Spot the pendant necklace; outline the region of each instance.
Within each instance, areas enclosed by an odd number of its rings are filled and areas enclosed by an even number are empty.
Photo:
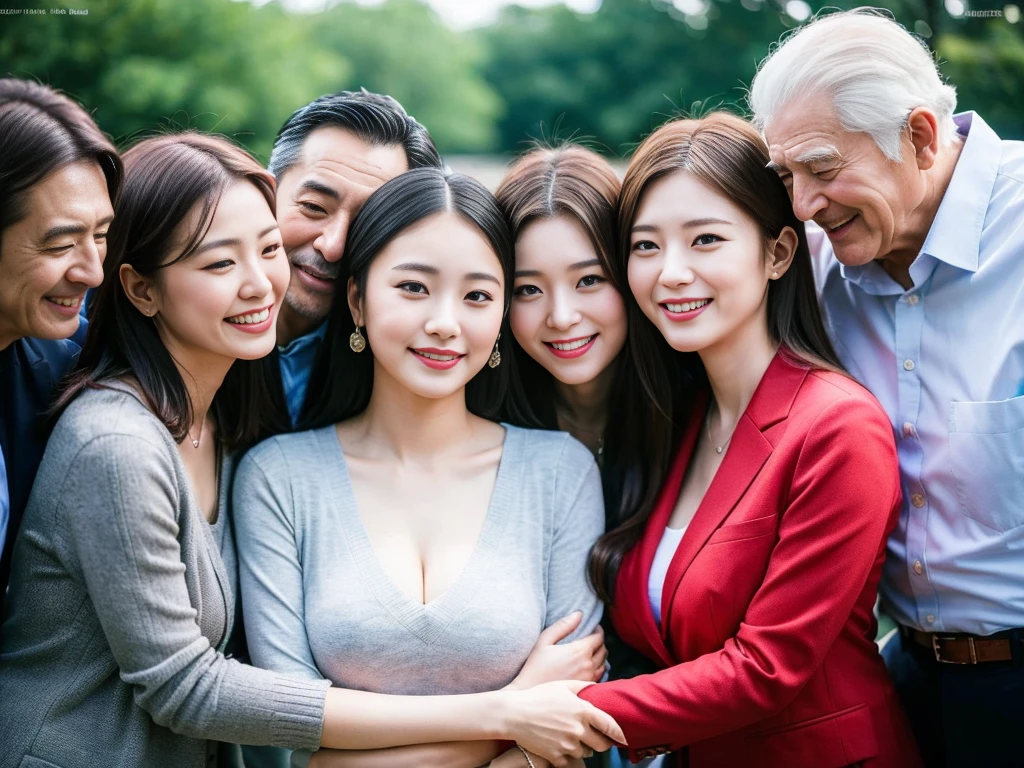
[[[708,439],[717,454],[722,454],[731,441],[732,435],[731,433],[729,437],[722,445],[717,445],[712,435],[711,426],[712,409],[709,408],[706,424]]]

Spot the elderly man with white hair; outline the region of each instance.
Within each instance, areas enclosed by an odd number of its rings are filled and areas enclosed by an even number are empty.
[[[890,540],[881,590],[882,606],[901,626],[899,641],[885,653],[929,766],[1024,766],[1024,142],[1002,141],[977,113],[955,113],[956,89],[942,81],[928,47],[886,16],[870,10],[824,15],[785,39],[760,67],[749,96],[753,117],[769,144],[771,163],[789,189],[797,216],[815,224],[817,276],[821,299],[837,350],[851,373],[873,391],[887,411],[896,433],[904,496],[901,519]]]

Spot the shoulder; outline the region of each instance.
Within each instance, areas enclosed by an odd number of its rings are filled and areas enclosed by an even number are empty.
[[[592,468],[596,469],[596,463],[590,451],[581,443],[566,432],[551,430],[532,429],[505,425],[508,438],[514,441],[520,460],[524,461],[528,469],[536,471],[554,471],[558,475],[583,476]]]
[[[789,418],[797,424],[797,432],[803,434],[804,454],[813,459],[815,453],[833,453],[837,451],[853,454],[873,453],[895,459],[895,445],[892,426],[882,406],[870,392],[850,377],[830,371],[813,370],[807,376],[793,404]]]
[[[11,360],[15,361],[21,371],[21,375],[36,393],[45,389],[45,396],[49,397],[50,392],[64,375],[69,372],[77,361],[80,351],[79,346],[69,339],[49,340],[30,338],[22,338],[12,344],[9,355]]]
[[[124,385],[115,385],[109,388],[86,388],[65,409],[55,427],[51,442],[60,441],[68,445],[81,447],[101,439],[105,445],[148,445],[164,454],[174,449],[173,439],[163,423],[140,401],[139,397]]]
[[[245,454],[239,465],[239,474],[247,478],[256,467],[269,480],[287,481],[295,477],[309,474],[318,475],[325,459],[325,448],[333,437],[334,426],[324,428],[277,435],[260,442]]]

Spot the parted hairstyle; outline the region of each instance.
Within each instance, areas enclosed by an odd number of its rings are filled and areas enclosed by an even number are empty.
[[[21,220],[26,214],[25,197],[28,190],[50,174],[68,165],[82,161],[94,161],[103,172],[112,204],[116,203],[123,179],[122,162],[114,146],[83,108],[66,96],[46,86],[27,80],[0,78],[0,239],[5,229]]]
[[[108,236],[108,249],[104,264],[104,280],[89,306],[90,326],[77,368],[64,389],[55,409],[59,414],[84,387],[100,388],[110,380],[127,378],[136,381],[149,406],[180,444],[193,424],[192,406],[183,378],[159,336],[153,319],[142,314],[130,301],[119,278],[120,266],[129,265],[142,276],[157,276],[162,269],[193,256],[208,231],[224,190],[237,181],[249,181],[264,196],[271,211],[275,210],[275,179],[243,150],[222,138],[189,132],[146,139],[125,153],[125,183]],[[287,428],[284,403],[266,385],[257,360],[235,360],[212,403],[211,414],[220,444],[229,449],[241,448]],[[174,254],[174,245],[184,241],[182,252]]]
[[[633,156],[623,182],[618,213],[620,230],[617,254],[623,270],[628,262],[633,222],[647,189],[654,181],[676,172],[687,172],[726,197],[746,213],[759,229],[768,259],[768,246],[788,225],[798,234],[798,244],[791,266],[781,277],[767,284],[767,321],[769,336],[795,364],[844,373],[823,324],[818,303],[804,224],[795,216],[786,188],[776,173],[767,168],[769,157],[766,145],[757,130],[747,122],[726,112],[714,112],[700,119],[684,119],[666,124],[645,139]],[[653,327],[645,317],[630,317],[629,334],[643,387],[659,411],[685,424],[696,392],[707,386],[707,376],[697,353],[680,353],[670,348],[658,332],[656,340],[646,333],[636,333]],[[647,502],[619,527],[605,534],[593,548],[588,568],[591,581],[607,601],[613,597],[615,576],[626,552],[638,542],[657,499],[649,495]],[[659,456],[670,454],[675,447],[674,440],[651,449]],[[667,432],[660,432],[651,439],[665,440]],[[661,465],[660,486],[668,465]]]
[[[295,111],[282,126],[275,140],[268,166],[277,180],[300,158],[303,144],[311,133],[320,128],[333,127],[350,131],[356,136],[374,146],[400,146],[404,149],[409,169],[427,167],[442,168],[442,163],[438,151],[425,127],[406,113],[405,109],[392,97],[361,89],[357,91],[343,91],[322,96]]]
[[[502,415],[502,407],[516,377],[512,335],[508,326],[508,308],[511,296],[514,266],[512,241],[508,223],[492,194],[477,181],[461,174],[447,174],[440,169],[420,168],[395,177],[384,184],[372,194],[354,219],[346,243],[338,285],[345,286],[351,277],[360,295],[364,295],[370,267],[380,252],[395,238],[413,225],[438,213],[455,214],[477,229],[489,243],[500,263],[504,279],[504,314],[498,346],[503,361],[496,369],[486,366],[469,381],[466,388],[466,404],[471,413],[494,421]],[[338,290],[329,313],[324,340],[319,349],[310,378],[309,391],[298,429],[315,429],[339,422],[361,413],[368,405],[373,387],[373,364],[372,343],[368,337],[364,352],[354,353],[349,346],[349,338],[355,329],[345,290]],[[518,410],[527,408],[525,403],[511,409],[521,419],[531,418]]]
[[[610,164],[594,151],[569,143],[556,148],[538,148],[526,154],[511,167],[495,194],[510,220],[516,240],[534,222],[561,216],[569,216],[583,227],[608,279],[627,305],[635,303],[626,280],[625,264],[615,257],[617,245],[616,205],[621,185]],[[609,396],[602,471],[607,530],[630,518],[649,493],[657,491],[658,468],[668,458],[650,455],[651,435],[669,428],[667,421],[658,414],[643,393],[631,347],[627,342],[611,365],[616,366]],[[515,350],[523,393],[538,423],[525,425],[558,430],[555,406],[557,395],[554,377],[516,342]]]

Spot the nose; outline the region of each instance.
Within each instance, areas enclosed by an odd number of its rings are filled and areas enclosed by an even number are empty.
[[[267,263],[258,253],[254,253],[248,261],[250,265],[240,288],[239,298],[248,299],[268,297],[273,292],[273,285],[269,278],[266,268]]]
[[[555,291],[547,317],[547,327],[557,330],[567,330],[581,321],[581,316],[570,296],[563,291]]]
[[[436,336],[442,339],[449,339],[457,337],[460,333],[460,325],[458,321],[452,300],[442,297],[433,304],[431,314],[424,326],[425,333]]]
[[[327,261],[333,263],[339,261],[343,255],[350,219],[347,214],[339,212],[337,215],[327,220],[320,234],[313,242],[313,248]]]
[[[810,221],[822,210],[827,206],[827,200],[820,190],[817,184],[810,181],[801,180],[794,174],[791,191],[794,213],[802,221]]]
[[[83,248],[79,249],[80,255],[69,269],[67,273],[67,278],[70,282],[86,286],[88,288],[97,288],[103,280],[103,270],[102,266],[106,247],[104,243],[98,243],[91,237],[87,237]]]
[[[669,247],[665,249],[660,275],[658,279],[659,284],[670,289],[690,284],[694,281],[695,276],[683,249],[676,247]]]

